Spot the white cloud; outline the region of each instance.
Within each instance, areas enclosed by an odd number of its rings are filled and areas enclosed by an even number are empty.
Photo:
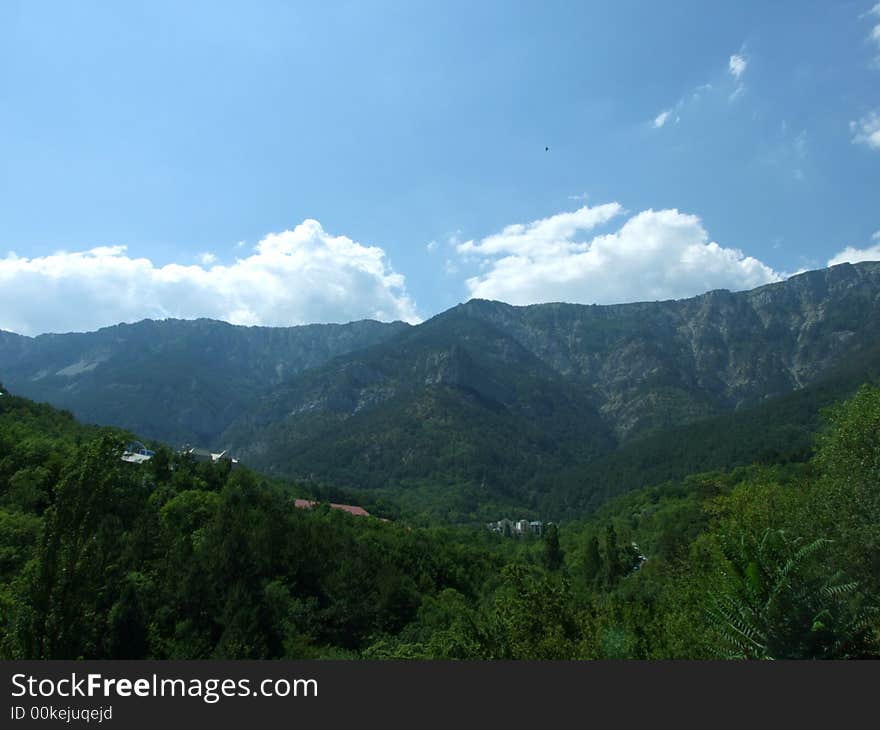
[[[714,87],[711,83],[706,83],[699,86],[692,92],[691,97],[691,101],[698,101],[704,94],[712,91]]]
[[[210,266],[215,263],[216,263],[217,259],[216,255],[210,252],[204,252],[199,254],[197,258],[203,266]]]
[[[393,271],[382,248],[360,244],[346,237],[329,235],[316,220],[307,220],[293,229],[266,236],[255,248],[253,254],[227,265],[204,266],[172,264],[158,266],[146,258],[132,258],[124,246],[99,247],[79,252],[61,252],[38,258],[21,258],[12,253],[0,260],[0,328],[26,334],[94,329],[106,325],[145,318],[180,318],[211,317],[239,324],[288,325],[316,322],[342,322],[365,318],[419,321],[414,305],[406,291],[404,277]]]
[[[876,244],[863,249],[861,249],[849,246],[836,254],[828,261],[827,265],[831,266],[842,263],[856,263],[864,261],[880,261],[880,231],[876,231],[871,238]]]
[[[842,263],[856,263],[864,261],[880,261],[880,244],[864,249],[859,249],[852,247],[848,247],[838,253],[828,261],[828,267]]]
[[[462,232],[459,228],[453,232],[447,237],[447,245],[454,248],[460,244],[460,237]]]
[[[745,85],[742,78],[748,66],[748,61],[742,53],[731,55],[729,59],[728,68],[730,74],[733,78],[736,84],[734,90],[728,98],[732,101],[740,97],[745,91]]]
[[[730,56],[728,67],[730,74],[737,80],[739,80],[746,70],[748,63],[747,59],[742,54],[734,54]]]
[[[438,244],[436,240],[432,240],[426,244],[426,249],[430,252],[432,252],[436,250],[438,246]]]
[[[858,249],[854,247],[847,247],[829,260],[827,265],[831,266],[842,263],[856,263],[864,261],[880,261],[880,242],[876,245],[865,249]]]
[[[873,24],[868,36],[869,40],[873,43],[880,49],[880,22],[872,20]],[[870,18],[880,19],[880,3],[876,3],[871,9],[859,16],[860,20],[866,17]],[[880,56],[876,56],[873,60],[874,67],[880,67]]]
[[[784,275],[736,249],[725,248],[710,240],[698,217],[673,210],[645,210],[631,217],[616,231],[591,237],[580,235],[624,211],[618,203],[613,203],[570,213],[563,213],[532,223],[507,227],[501,233],[458,246],[462,254],[482,257],[486,270],[466,281],[471,296],[523,304],[553,301],[585,303],[615,303],[688,297],[716,288],[743,290],[781,279]]]
[[[857,121],[850,122],[850,129],[853,134],[853,142],[863,144],[874,150],[880,150],[880,113],[873,111],[868,114]]]
[[[660,128],[664,126],[668,120],[671,114],[671,110],[667,110],[662,112],[656,116],[653,122],[653,128]]]
[[[698,104],[706,97],[710,97],[714,94],[721,93],[723,88],[718,90],[713,83],[707,82],[694,87],[691,91],[684,94],[672,105],[655,116],[650,122],[653,129],[659,129],[671,123],[678,124],[684,115],[690,112],[693,107]],[[744,73],[748,65],[748,61],[743,53],[730,55],[727,71],[733,78],[735,82],[735,88],[729,97],[732,101],[744,92],[745,87],[740,78]],[[717,67],[712,73],[713,78],[726,73]]]
[[[873,41],[880,44],[880,23],[873,25],[870,36]],[[876,3],[868,12],[868,15],[874,16],[876,18],[880,18],[880,3]]]
[[[526,224],[516,224],[505,227],[501,232],[483,239],[478,244],[471,240],[457,245],[457,252],[467,255],[488,256],[502,254],[527,255],[540,248],[549,253],[567,245],[570,240],[578,231],[589,230],[605,223],[623,212],[623,208],[617,203],[610,203],[594,207],[584,206],[575,211],[562,213]]]

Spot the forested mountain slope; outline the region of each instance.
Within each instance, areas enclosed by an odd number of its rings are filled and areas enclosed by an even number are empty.
[[[836,406],[821,431],[810,463],[699,474],[617,498],[586,520],[547,526],[543,536],[507,537],[477,528],[423,527],[356,516],[323,507],[298,510],[291,495],[296,485],[276,486],[244,467],[231,471],[228,464],[198,463],[160,448],[153,460],[137,465],[120,461],[124,441],[113,430],[81,427],[68,415],[0,391],[0,659],[414,658],[463,659],[876,658],[880,653],[879,454],[880,390],[864,386],[846,403]]]
[[[880,334],[880,264],[870,263],[811,272],[745,293],[713,292],[687,300],[601,307],[561,304],[514,307],[496,302],[470,301],[378,345],[338,357],[271,390],[225,431],[220,441],[257,467],[275,473],[335,482],[350,488],[419,489],[446,494],[465,513],[481,503],[502,501],[566,510],[597,504],[591,494],[615,494],[620,485],[597,485],[588,468],[602,455],[613,474],[614,450],[653,436],[662,444],[664,431],[744,411],[827,378],[850,363],[870,361]],[[805,422],[790,424],[803,435],[814,425],[818,405]],[[849,392],[866,379],[861,371],[849,377]],[[778,439],[766,448],[790,447]],[[768,423],[784,426],[771,412]],[[753,449],[746,449],[747,460],[758,456]]]
[[[31,338],[0,331],[0,377],[14,393],[71,410],[81,421],[118,426],[176,445],[188,442],[211,447],[222,430],[258,394],[301,371],[319,365],[335,356],[379,342],[408,327],[405,323],[356,322],[345,325],[313,325],[283,328],[233,326],[217,320],[144,320],[132,325],[122,324],[88,333],[49,334]]]
[[[284,328],[239,328],[210,320],[145,322],[102,329],[96,333],[22,337],[0,332],[0,375],[15,392],[69,409],[82,420],[121,426],[147,437],[231,450],[245,462],[268,473],[342,487],[402,495],[417,510],[422,503],[454,520],[486,516],[504,504],[563,515],[594,507],[612,494],[703,467],[727,466],[803,448],[820,406],[845,396],[867,379],[880,337],[880,263],[867,262],[808,272],[748,292],[715,291],[685,300],[601,306],[544,304],[522,307],[478,300],[459,305],[417,326],[371,322]],[[825,398],[810,388],[831,378],[838,383]],[[840,370],[861,363],[848,377]],[[787,410],[786,402],[810,405]]]

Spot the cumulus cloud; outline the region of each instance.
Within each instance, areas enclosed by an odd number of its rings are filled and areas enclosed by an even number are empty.
[[[623,212],[623,208],[616,202],[593,207],[586,205],[575,211],[562,213],[526,224],[516,224],[505,227],[501,232],[483,239],[477,243],[471,240],[458,244],[457,249],[460,254],[482,256],[503,254],[528,255],[537,249],[541,249],[547,253],[563,252],[564,247],[578,231],[590,230],[607,222]]]
[[[459,246],[459,252],[468,257],[480,256],[485,271],[465,281],[472,297],[497,299],[516,304],[562,301],[590,304],[683,298],[718,288],[741,290],[780,280],[783,276],[758,260],[732,248],[725,248],[710,240],[699,218],[674,209],[641,211],[627,220],[615,231],[596,235],[592,230],[624,212],[619,204],[612,203],[569,213],[562,213],[536,222],[511,226],[478,242],[469,241]]]
[[[831,266],[843,263],[858,263],[864,261],[880,261],[880,231],[876,231],[872,236],[873,245],[863,249],[856,248],[851,246],[847,247],[838,253],[828,261],[827,265]]]
[[[829,260],[827,266],[833,266],[842,263],[858,263],[864,261],[880,261],[880,242],[878,244],[864,249],[860,249],[853,247],[847,247]]]
[[[215,254],[211,252],[203,252],[198,255],[198,260],[205,266],[210,266],[216,262],[217,258]]]
[[[318,221],[308,219],[293,229],[268,235],[254,247],[252,254],[225,266],[202,258],[204,265],[155,264],[147,258],[133,258],[124,246],[99,247],[79,252],[59,252],[45,257],[23,258],[11,253],[0,260],[0,328],[25,334],[89,330],[123,321],[145,319],[210,317],[245,325],[290,325],[314,322],[344,322],[364,318],[419,321],[415,307],[406,290],[404,277],[392,269],[382,249],[327,233]]]
[[[853,142],[866,145],[873,150],[880,150],[880,113],[874,110],[859,120],[850,122],[850,129],[853,135]]]

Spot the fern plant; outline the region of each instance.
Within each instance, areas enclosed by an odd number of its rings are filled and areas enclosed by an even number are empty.
[[[810,542],[788,538],[784,531],[768,529],[758,536],[742,534],[723,543],[725,564],[707,610],[713,641],[711,649],[717,656],[730,659],[842,658],[865,655],[875,648],[872,630],[878,615],[876,605],[865,605],[855,581],[847,581],[840,572],[827,576],[817,558],[831,541],[820,537]]]

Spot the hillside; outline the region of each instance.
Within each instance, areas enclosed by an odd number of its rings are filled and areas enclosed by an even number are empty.
[[[376,343],[409,326],[403,323],[356,322],[344,325],[313,325],[283,328],[233,326],[222,322],[203,319],[191,321],[176,320],[144,321],[130,325],[123,324],[88,333],[49,334],[31,338],[0,331],[0,378],[17,394],[70,410],[81,421],[124,427],[145,437],[163,440],[175,446],[186,442],[212,446],[220,432],[254,397],[299,372],[314,367],[334,357]]]
[[[544,362],[492,326],[474,319],[458,320],[453,328],[443,316],[398,336],[389,347],[375,346],[348,358],[339,358],[270,393],[251,414],[236,421],[223,437],[245,461],[271,473],[322,478],[349,488],[378,488],[396,484],[422,484],[456,498],[471,485],[476,488],[474,499],[485,507],[495,500],[522,503],[520,484],[531,478],[538,466],[554,471],[566,464],[589,459],[614,447],[614,438],[584,392],[572,386]]]
[[[802,454],[820,407],[850,394],[858,383],[872,379],[874,354],[880,338],[880,263],[869,262],[814,271],[747,292],[713,291],[690,299],[605,306],[546,304],[518,307],[482,300],[467,301],[417,326],[372,322],[285,328],[237,327],[209,320],[146,322],[106,328],[93,333],[25,337],[0,332],[0,375],[12,391],[68,409],[84,421],[122,426],[145,437],[233,450],[245,463],[270,474],[304,480],[314,489],[370,490],[404,504],[413,512],[426,511],[452,521],[489,518],[508,505],[542,516],[580,513],[623,491],[704,469]]]
[[[880,384],[880,343],[857,354],[818,378],[814,383],[794,391],[733,412],[674,427],[629,441],[616,450],[587,463],[576,465],[558,475],[556,481],[559,486],[543,503],[555,513],[579,514],[596,509],[613,497],[637,489],[683,478],[687,475],[715,470],[729,470],[755,463],[768,465],[806,462],[811,455],[816,431],[820,429],[824,411],[853,395],[863,383]]]
[[[129,464],[120,459],[124,442],[112,430],[81,427],[69,415],[3,392],[0,406],[0,659],[208,659],[409,658],[464,659],[877,658],[879,645],[877,546],[880,519],[877,461],[880,389],[865,387],[831,412],[810,463],[771,468],[750,465],[727,473],[704,473],[617,498],[586,520],[546,526],[542,535],[506,536],[479,528],[418,527],[320,507],[299,509],[288,489],[277,487],[245,467],[196,462],[161,449],[149,463]]]
[[[616,473],[614,450],[655,435],[662,444],[664,431],[749,409],[831,376],[837,367],[868,357],[880,334],[880,264],[870,263],[811,272],[745,293],[713,292],[687,300],[601,307],[561,304],[515,307],[496,302],[472,301],[448,311],[381,344],[334,359],[266,393],[252,410],[235,420],[220,440],[254,466],[274,473],[334,482],[346,487],[416,491],[416,501],[455,505],[452,512],[462,515],[496,501],[562,512],[596,504],[592,495],[617,493],[618,485],[597,485],[585,467],[604,453],[605,478]],[[805,434],[815,422],[793,424]],[[640,486],[639,469],[628,481]]]
[[[515,307],[496,302],[472,301],[447,314],[491,323],[579,387],[589,389],[600,410],[622,440],[657,429],[732,410],[801,388],[880,337],[880,262],[846,264],[793,276],[785,281],[738,293],[721,290],[682,300],[603,306],[549,304]]]

